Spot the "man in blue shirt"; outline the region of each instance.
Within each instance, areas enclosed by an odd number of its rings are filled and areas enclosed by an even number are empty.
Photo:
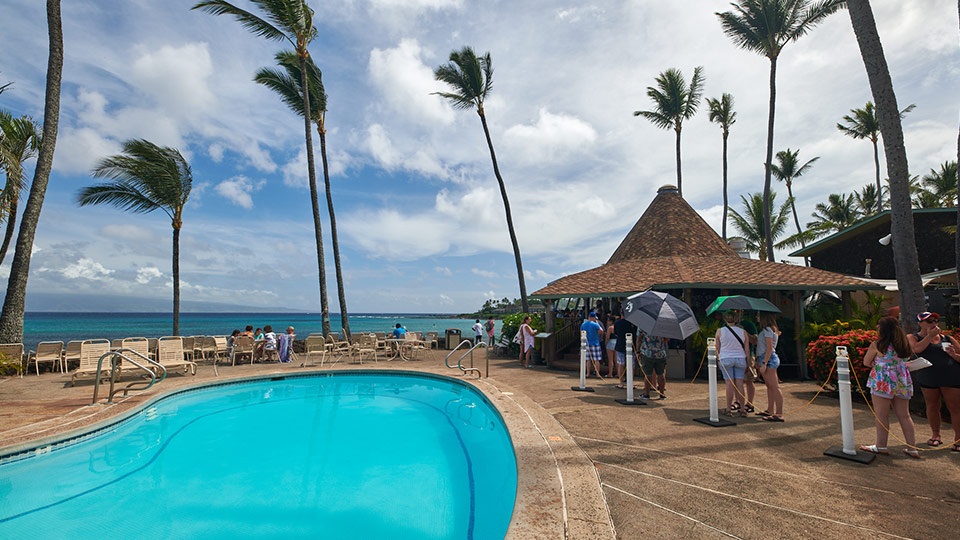
[[[582,323],[580,330],[586,333],[587,342],[586,353],[587,360],[591,362],[593,367],[594,373],[598,378],[600,377],[599,364],[603,357],[603,352],[600,340],[600,336],[604,331],[603,327],[598,323],[596,312],[590,312],[587,320]]]
[[[406,331],[400,323],[397,323],[392,333],[394,339],[404,339],[406,335]]]

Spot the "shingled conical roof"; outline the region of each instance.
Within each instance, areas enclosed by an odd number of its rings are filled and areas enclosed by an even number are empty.
[[[665,185],[658,190],[658,194],[607,262],[607,264],[642,259],[679,256],[740,258],[681,196],[675,186]]]

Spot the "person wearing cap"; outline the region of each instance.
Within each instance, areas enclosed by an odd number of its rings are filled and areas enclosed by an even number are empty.
[[[580,328],[581,332],[586,332],[587,343],[586,350],[586,357],[593,367],[594,374],[600,378],[600,372],[599,363],[602,359],[603,355],[603,350],[601,346],[600,336],[604,333],[603,327],[599,324],[596,312],[590,311],[588,319],[583,322]]]
[[[934,312],[923,312],[917,315],[920,330],[907,336],[912,352],[927,359],[933,365],[911,373],[920,386],[925,400],[927,418],[932,433],[926,444],[935,447],[943,444],[941,436],[941,400],[945,402],[950,413],[954,431],[954,435],[951,450],[960,452],[960,353],[960,344],[948,335],[942,334],[939,325],[939,315]]]

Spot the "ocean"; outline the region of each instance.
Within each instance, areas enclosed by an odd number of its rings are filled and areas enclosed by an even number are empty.
[[[40,341],[64,341],[99,338],[116,339],[131,337],[157,337],[170,335],[172,331],[172,313],[117,313],[27,312],[24,319],[24,349],[33,350]],[[319,314],[303,313],[180,313],[180,335],[228,335],[235,329],[243,330],[247,324],[259,327],[270,324],[276,332],[284,332],[288,326],[294,326],[298,339],[305,339],[308,334],[322,331],[322,323]],[[351,333],[381,331],[390,333],[398,322],[409,331],[435,331],[443,337],[447,329],[459,329],[463,337],[473,337],[472,326],[476,319],[455,318],[449,314],[407,314],[364,313],[350,315]],[[342,328],[339,314],[331,314],[331,329],[336,332]],[[497,321],[496,332],[500,331],[501,321]]]

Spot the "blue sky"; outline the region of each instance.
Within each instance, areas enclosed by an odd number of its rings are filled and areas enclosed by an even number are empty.
[[[485,109],[516,223],[529,293],[556,278],[603,264],[651,201],[659,186],[675,182],[674,136],[631,114],[652,106],[645,92],[660,72],[675,66],[689,79],[695,66],[704,66],[705,97],[735,96],[738,119],[730,134],[730,200],[739,209],[739,195],[762,190],[766,129],[768,60],[735,47],[723,34],[715,13],[729,8],[729,2],[707,0],[607,2],[420,0],[311,1],[319,34],[309,50],[323,72],[328,97],[327,140],[349,311],[354,312],[458,312],[475,310],[488,298],[518,297],[516,272],[500,197],[477,114],[455,110],[432,92],[443,90],[431,71],[464,44],[493,55],[494,87]],[[118,152],[123,139],[140,138],[179,148],[192,164],[195,182],[181,237],[182,299],[319,311],[319,291],[303,143],[303,124],[268,91],[250,80],[258,68],[272,65],[280,44],[254,37],[232,19],[189,10],[193,0],[64,1],[65,58],[60,128],[53,172],[35,244],[28,292],[109,294],[161,298],[170,297],[171,227],[165,214],[130,215],[108,207],[77,208],[74,199],[98,159]],[[841,134],[834,124],[872,98],[847,12],[842,11],[784,50],[779,60],[775,150],[800,148],[800,159],[821,158],[793,187],[802,223],[830,192],[855,190],[873,180],[872,147]],[[956,156],[960,75],[956,2],[926,0],[919,2],[875,2],[874,9],[900,105],[918,105],[903,121],[911,173],[921,175]],[[34,0],[6,0],[0,4],[0,19],[8,21],[0,37],[0,81],[14,83],[0,98],[0,108],[42,119],[47,40],[44,5]],[[720,129],[702,110],[684,125],[682,141],[684,197],[719,232],[721,218]],[[331,311],[338,311],[330,241],[326,246]],[[324,203],[324,234],[330,238]],[[774,185],[783,201],[787,189]],[[9,274],[9,255],[0,275]]]

